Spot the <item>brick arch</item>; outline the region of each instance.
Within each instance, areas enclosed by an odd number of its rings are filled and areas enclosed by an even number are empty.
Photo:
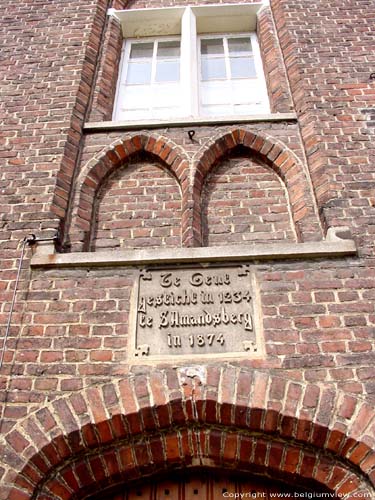
[[[221,428],[212,429],[202,426],[189,426],[180,430],[143,436],[142,440],[131,442],[115,442],[112,446],[94,450],[84,456],[71,460],[58,468],[35,490],[30,489],[29,498],[34,500],[80,499],[114,486],[130,486],[135,481],[153,477],[171,469],[202,467],[224,469],[230,471],[249,473],[258,477],[268,477],[298,486],[326,489],[342,494],[352,492],[367,491],[366,486],[357,475],[346,466],[328,457],[311,453],[296,445],[272,439],[263,439],[258,436],[247,435],[240,431],[230,432]]]
[[[83,167],[77,180],[73,203],[71,227],[69,232],[72,249],[78,251],[86,249],[89,234],[92,228],[93,207],[96,194],[102,184],[109,175],[119,168],[132,156],[137,153],[143,152],[160,161],[172,174],[180,186],[182,194],[182,235],[186,237],[186,217],[184,213],[188,210],[189,170],[189,159],[183,150],[171,140],[157,134],[143,134],[128,135],[115,141],[92,159]]]
[[[156,370],[148,374],[135,375],[97,387],[91,387],[55,401],[26,418],[6,435],[7,452],[1,466],[5,471],[2,481],[7,489],[7,500],[77,499],[112,484],[124,483],[174,467],[202,466],[241,470],[286,480],[299,479],[299,485],[326,485],[331,491],[341,494],[374,493],[371,485],[375,485],[375,459],[374,442],[375,418],[372,406],[358,398],[334,391],[331,387],[299,383],[263,373],[227,366],[201,369]]]
[[[313,196],[303,166],[295,154],[280,141],[266,135],[244,129],[237,128],[213,138],[202,148],[195,158],[195,167],[193,185],[193,197],[194,201],[193,218],[194,235],[197,246],[202,244],[201,197],[202,189],[206,178],[209,173],[225,156],[240,146],[246,148],[250,153],[270,167],[281,179],[287,189],[292,216],[297,235],[299,241],[310,241],[323,239],[318,216],[314,207]]]

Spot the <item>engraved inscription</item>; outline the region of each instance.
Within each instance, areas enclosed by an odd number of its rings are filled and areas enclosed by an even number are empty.
[[[256,312],[257,308],[255,290],[255,280],[249,266],[217,267],[183,269],[153,270],[149,269],[140,271],[138,283],[136,311],[133,315],[135,337],[134,356],[151,358],[158,357],[182,356],[216,354],[233,354],[240,353],[247,356],[256,355],[260,351]]]

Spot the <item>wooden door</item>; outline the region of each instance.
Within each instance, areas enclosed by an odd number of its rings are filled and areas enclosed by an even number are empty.
[[[149,480],[143,484],[141,484],[131,487],[120,488],[117,493],[95,497],[101,500],[223,500],[226,498],[241,498],[241,496],[236,494],[248,494],[242,498],[251,498],[259,500],[269,500],[277,498],[277,493],[282,493],[283,498],[288,498],[288,493],[290,494],[290,498],[294,498],[293,492],[302,490],[271,481],[264,482],[248,477],[242,477],[230,475],[226,473],[215,472],[204,470],[196,470],[182,475],[175,471],[171,471],[169,476],[176,476],[170,479]]]

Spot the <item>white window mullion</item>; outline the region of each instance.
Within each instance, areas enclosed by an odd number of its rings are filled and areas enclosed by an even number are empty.
[[[224,50],[224,54],[226,70],[226,78],[227,80],[231,80],[232,76],[231,75],[230,58],[229,56],[228,41],[226,36],[223,37]]]
[[[150,86],[151,94],[151,101],[150,103],[151,105],[149,109],[151,113],[151,116],[153,116],[153,112],[152,108],[156,98],[155,91],[156,70],[157,58],[158,40],[154,41],[153,50],[152,60],[151,77],[151,82]]]
[[[230,58],[228,44],[228,38],[225,36],[223,37],[224,53],[226,72],[226,79],[227,83],[230,88],[230,92],[228,92],[227,99],[227,103],[231,108],[233,113],[233,97],[232,78],[231,71]]]
[[[187,7],[182,18],[181,33],[181,90],[182,94],[181,96],[184,102],[184,114],[187,116],[198,116],[198,71],[197,48],[196,18],[191,8]]]
[[[153,48],[152,62],[151,77],[151,84],[154,84],[155,82],[156,68],[157,59],[157,55],[158,41],[154,41]]]

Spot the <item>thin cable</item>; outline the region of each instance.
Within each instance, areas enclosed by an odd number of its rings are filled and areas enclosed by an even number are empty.
[[[2,368],[4,357],[5,349],[10,329],[12,317],[16,299],[16,297],[21,270],[24,257],[25,249],[26,245],[29,241],[29,238],[24,238],[22,248],[20,259],[19,258],[18,270],[14,288],[10,311],[9,313],[7,325],[5,333],[2,347],[1,352],[0,365],[0,369]]]

